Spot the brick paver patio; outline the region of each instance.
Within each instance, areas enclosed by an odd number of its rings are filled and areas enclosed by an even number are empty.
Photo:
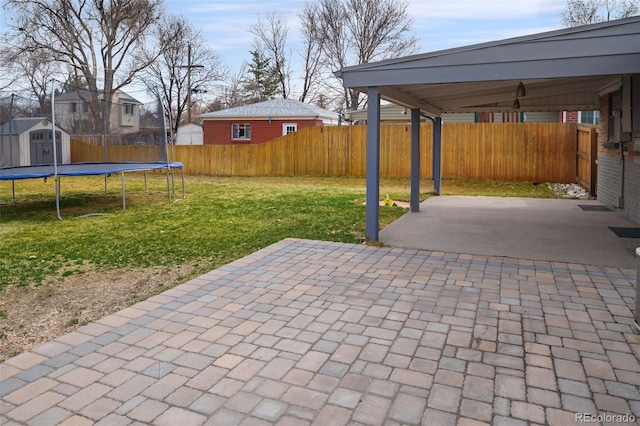
[[[632,329],[635,271],[571,264],[287,239],[0,364],[0,424],[126,425],[131,424],[181,425],[339,425],[343,424],[502,425],[550,424],[567,425],[601,416],[605,423],[634,423],[640,416],[640,339]]]

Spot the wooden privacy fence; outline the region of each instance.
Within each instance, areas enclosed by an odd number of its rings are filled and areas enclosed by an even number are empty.
[[[595,160],[597,159],[597,134],[595,126],[579,125],[577,129],[576,176],[577,174],[577,182],[587,190],[592,196],[596,196],[597,176],[597,165]]]
[[[443,178],[474,178],[542,182],[548,181],[568,183],[576,181],[577,128],[575,124],[551,123],[459,123],[443,125]],[[364,176],[366,169],[366,126],[339,126],[306,128],[264,144],[184,146],[175,146],[175,160],[184,163],[186,172],[194,174],[248,176],[259,175],[343,175]],[[387,177],[410,177],[411,150],[410,143],[411,126],[403,124],[381,125],[381,175]],[[432,124],[422,124],[421,129],[421,177],[431,178]],[[150,148],[133,146],[110,147],[108,153],[109,161],[138,161],[150,153],[143,151]],[[102,161],[102,147],[89,146],[72,140],[72,161]]]

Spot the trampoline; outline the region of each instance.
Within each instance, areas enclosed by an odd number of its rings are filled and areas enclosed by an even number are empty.
[[[107,106],[102,105],[103,123],[103,132],[101,136],[102,150],[102,161],[97,160],[93,154],[88,158],[79,157],[80,161],[72,162],[68,134],[65,147],[62,128],[55,125],[57,120],[54,83],[52,79],[51,92],[51,116],[34,118],[14,117],[13,112],[15,94],[11,94],[9,106],[9,119],[0,126],[0,181],[12,181],[12,198],[15,202],[15,187],[13,183],[17,180],[47,178],[55,178],[55,199],[57,216],[60,220],[60,183],[61,177],[105,175],[105,193],[107,189],[107,176],[121,174],[122,196],[122,211],[126,211],[126,198],[124,174],[128,172],[144,172],[144,187],[147,192],[147,171],[166,170],[168,203],[172,203],[172,185],[175,192],[175,169],[180,170],[182,179],[182,199],[186,198],[184,164],[174,161],[173,150],[170,157],[164,106],[159,97],[150,104],[157,106],[157,113],[151,115],[156,120],[146,124],[150,130],[147,135],[136,135],[136,132],[125,132],[121,135],[117,135],[117,146],[108,144],[109,132],[105,112],[106,108],[117,116],[122,111],[129,127],[134,126],[133,110],[137,104],[139,109],[143,104],[132,98],[121,98],[122,104],[114,103]],[[109,148],[121,148],[128,145],[142,149],[141,153],[131,152],[110,157]],[[64,108],[60,117],[68,126],[73,127],[78,123],[68,120],[78,118],[82,124],[82,117],[64,115]],[[127,142],[118,136],[134,135]],[[130,107],[131,111],[127,113],[124,106]]]
[[[170,173],[178,168],[181,172],[183,199],[187,197],[184,179],[184,165],[180,162],[119,162],[117,163],[78,163],[12,167],[0,168],[0,181],[11,181],[29,179],[47,178],[52,177],[56,178],[56,205],[57,217],[61,220],[60,209],[60,191],[59,178],[63,176],[88,176],[120,174],[122,191],[122,211],[126,211],[126,197],[124,173],[129,172],[144,172],[145,188],[146,191],[146,172],[156,170],[167,170],[167,198],[172,204],[170,178]],[[15,201],[15,192],[12,197]]]

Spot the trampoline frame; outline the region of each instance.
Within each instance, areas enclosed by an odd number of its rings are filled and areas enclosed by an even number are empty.
[[[144,174],[145,190],[147,190],[146,171],[166,169],[167,183],[167,194],[169,203],[172,205],[170,176],[174,180],[173,172],[176,168],[181,170],[183,195],[182,199],[186,199],[186,192],[184,176],[184,166],[181,162],[169,161],[169,154],[166,123],[164,119],[165,113],[163,104],[158,94],[158,102],[161,109],[162,123],[162,131],[164,138],[165,161],[153,162],[107,162],[107,153],[106,138],[104,144],[104,162],[98,163],[82,163],[58,164],[57,155],[55,108],[55,79],[51,79],[51,122],[53,149],[53,164],[29,166],[19,166],[0,168],[0,180],[12,180],[12,198],[15,203],[15,180],[55,177],[56,203],[57,218],[61,221],[60,206],[60,176],[74,176],[105,175],[105,193],[107,189],[106,175],[121,173],[122,201],[122,212],[126,211],[126,196],[124,176],[124,172],[142,171]]]
[[[18,167],[0,168],[0,181],[9,181],[55,177],[56,195],[56,211],[58,219],[62,219],[60,212],[60,177],[65,176],[87,176],[121,174],[122,208],[122,212],[126,211],[126,194],[124,176],[125,172],[144,172],[145,190],[147,190],[146,171],[166,169],[167,181],[167,195],[169,203],[172,203],[170,180],[175,169],[181,169],[182,191],[182,199],[186,199],[186,191],[184,173],[184,165],[179,162],[151,162],[147,163],[133,162],[121,162],[119,163],[78,163],[54,165],[24,166]],[[12,184],[12,197],[15,202],[15,188]]]

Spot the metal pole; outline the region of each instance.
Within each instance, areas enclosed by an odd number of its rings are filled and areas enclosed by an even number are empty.
[[[125,187],[124,172],[121,172],[121,177],[122,195],[122,199],[123,205],[122,212],[125,212],[126,210],[126,202]]]
[[[191,123],[191,45],[192,44],[188,43],[188,49],[187,72],[187,119],[188,123]]]
[[[366,212],[365,237],[367,242],[379,241],[379,205],[380,183],[380,93],[377,87],[369,87],[367,92],[368,96],[367,128],[366,145]]]
[[[173,129],[172,114],[170,110],[168,115],[169,123],[169,144],[171,147],[171,162],[175,162],[175,157],[174,150],[175,142],[173,133]],[[172,167],[171,172],[171,177],[173,192],[175,195],[175,180],[174,171]]]
[[[411,212],[419,212],[420,177],[420,109],[411,109],[411,181],[410,208]]]
[[[13,155],[13,149],[12,145],[13,145],[12,122],[13,116],[12,118],[12,113],[13,105],[15,94],[12,94],[11,97],[10,107],[9,122],[9,142],[10,164],[11,168],[14,166]],[[15,194],[15,182],[16,181],[12,180],[12,203],[15,203],[16,199]]]
[[[51,104],[52,114],[51,112],[52,120],[52,135],[53,145],[54,167],[54,177],[56,189],[56,206],[57,216],[59,220],[61,220],[60,209],[60,204],[59,200],[60,196],[60,184],[58,175],[57,170],[58,166],[57,161],[57,145],[56,136],[55,113],[55,96],[54,83],[55,79],[50,80],[52,84],[51,93]]]
[[[171,195],[170,176],[170,166],[168,144],[166,124],[164,106],[161,100],[160,94],[158,90],[158,97],[159,109],[160,109],[159,113],[162,123],[162,131],[164,139],[165,145],[165,153],[167,169],[166,176],[167,174],[167,191],[168,199],[169,203],[172,203]]]
[[[12,94],[11,97],[10,105],[9,124],[9,144],[10,162],[10,166],[14,167],[13,156],[13,150],[12,146],[13,144],[12,123],[12,118],[13,120],[12,113],[13,105],[15,94]]]
[[[107,132],[106,115],[106,111],[105,107],[106,101],[104,97],[104,92],[102,100],[101,98],[102,103],[103,125],[103,161],[106,163],[108,159],[107,146]],[[107,193],[107,176],[105,173],[104,178],[104,192]]]
[[[183,199],[186,199],[186,189],[185,184],[184,171],[184,167],[181,168],[182,181]]]
[[[442,167],[442,117],[435,117],[433,124],[433,147],[432,170],[434,186],[434,191],[436,195],[441,195]]]

